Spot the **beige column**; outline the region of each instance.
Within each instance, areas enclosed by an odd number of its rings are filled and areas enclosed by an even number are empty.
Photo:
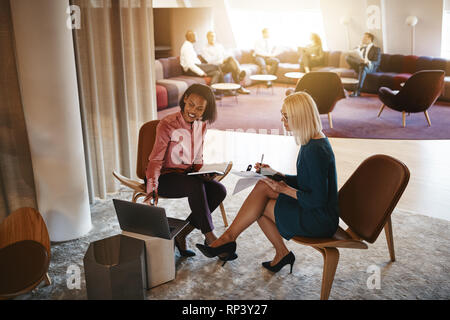
[[[69,5],[69,0],[12,0],[11,6],[17,55],[18,72],[26,123],[29,139],[37,196],[38,208],[46,223],[52,241],[64,241],[78,238],[86,234],[91,228],[90,210],[88,196],[79,103],[72,33],[66,26],[67,17],[66,10]]]

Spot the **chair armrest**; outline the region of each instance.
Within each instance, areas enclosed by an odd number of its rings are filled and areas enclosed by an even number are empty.
[[[112,172],[113,176],[122,184],[138,192],[146,192],[145,188],[145,184],[142,183],[138,181],[125,177],[114,171]]]
[[[379,90],[379,94],[395,96],[398,92],[398,90],[391,90],[390,88],[386,87],[380,87]]]

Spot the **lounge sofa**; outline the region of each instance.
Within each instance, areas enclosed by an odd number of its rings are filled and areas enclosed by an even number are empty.
[[[179,100],[186,89],[193,83],[198,83],[209,84],[211,79],[208,77],[195,77],[183,75],[183,71],[180,62],[179,57],[159,58],[155,62],[156,91],[157,97],[157,107],[158,111],[170,107],[176,106],[179,104]],[[234,49],[229,52],[240,62],[242,69],[246,71],[246,76],[243,80],[243,85],[248,86],[252,84],[252,80],[250,80],[250,76],[259,72],[259,68],[253,61],[252,51],[248,50],[244,50]],[[225,82],[231,82],[231,76],[229,73],[225,78]]]
[[[376,73],[372,73],[367,75],[362,91],[377,94],[380,87],[388,87],[394,90],[400,89],[400,85],[415,73],[424,70],[443,70],[446,74],[444,88],[440,98],[442,100],[450,101],[450,60],[443,59],[424,56],[382,54],[380,66]],[[325,53],[325,66],[313,68],[312,71],[325,71],[336,72],[342,77],[357,78],[356,72],[350,68],[345,60],[346,54],[340,51],[330,51]],[[293,82],[294,80],[284,77],[285,72],[299,71],[300,67],[298,63],[299,56],[294,52],[285,52],[278,56],[280,60],[279,68],[277,73],[278,81],[285,82]]]
[[[398,90],[401,83],[406,81],[413,73],[423,70],[444,70],[446,74],[444,89],[439,99],[450,101],[450,60],[423,56],[401,55],[382,54],[380,67],[378,71],[367,76],[362,91],[369,93],[378,93],[379,87],[388,87],[394,90]],[[182,69],[178,57],[160,58],[155,63],[157,105],[158,111],[170,107],[177,106],[183,92],[193,83],[210,84],[210,77],[195,77],[183,75]],[[325,55],[325,66],[313,68],[312,71],[325,71],[336,72],[342,77],[357,78],[356,72],[350,68],[345,60],[346,54],[340,51],[327,51]],[[299,54],[294,50],[286,50],[277,56],[280,62],[277,74],[277,82],[286,83],[295,83],[294,79],[286,78],[284,73],[300,71]],[[252,84],[250,76],[259,73],[259,67],[254,63],[252,50],[233,49],[228,52],[239,61],[242,69],[246,71],[246,76],[243,81],[244,87]],[[225,81],[230,82],[232,77],[227,74]]]

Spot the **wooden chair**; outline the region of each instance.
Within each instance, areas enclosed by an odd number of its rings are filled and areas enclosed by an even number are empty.
[[[4,259],[9,259],[8,263],[0,266],[2,273],[0,276],[4,280],[0,280],[0,299],[12,298],[30,291],[37,287],[43,280],[47,285],[51,285],[51,280],[47,272],[51,256],[49,235],[44,220],[37,210],[27,207],[18,209],[8,216],[4,220],[0,225],[0,256]],[[28,266],[17,265],[14,263],[20,263],[28,260]],[[10,274],[3,274],[4,270],[10,271]]]
[[[391,157],[384,155],[375,155],[365,160],[356,170],[339,191],[339,197],[340,217],[348,227],[345,231],[340,227],[332,238],[315,238],[295,237],[291,239],[298,243],[313,247],[323,255],[324,261],[321,294],[321,299],[325,300],[329,297],[339,258],[339,248],[362,249],[367,249],[368,245],[364,241],[371,243],[375,242],[384,227],[391,261],[395,261],[395,256],[391,218],[391,214],[408,184],[410,174],[408,168],[401,162]]]
[[[156,128],[160,120],[154,120],[146,123],[141,127],[139,134],[138,148],[136,172],[137,176],[141,179],[144,180],[149,157],[154,145],[156,137]],[[130,188],[134,191],[132,198],[132,202],[136,202],[141,197],[145,197],[146,193],[145,184],[141,182],[128,178],[114,171],[112,175],[124,185]],[[220,182],[232,169],[232,162],[230,162],[227,167],[223,176],[218,176],[215,180]],[[228,223],[226,213],[222,202],[220,208],[225,227],[228,227]]]

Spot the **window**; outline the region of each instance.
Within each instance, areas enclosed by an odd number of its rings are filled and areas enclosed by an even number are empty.
[[[450,10],[445,10],[444,13],[443,18],[443,22],[442,43],[442,54],[441,54],[443,58],[450,59]]]
[[[253,48],[255,41],[262,37],[261,30],[264,28],[269,28],[272,41],[279,47],[295,48],[299,46],[305,46],[310,43],[309,37],[312,32],[316,33],[321,37],[324,50],[327,50],[322,15],[320,10],[309,9],[309,10],[279,12],[261,11],[254,11],[238,9],[230,9],[230,19],[237,45],[240,48]]]

